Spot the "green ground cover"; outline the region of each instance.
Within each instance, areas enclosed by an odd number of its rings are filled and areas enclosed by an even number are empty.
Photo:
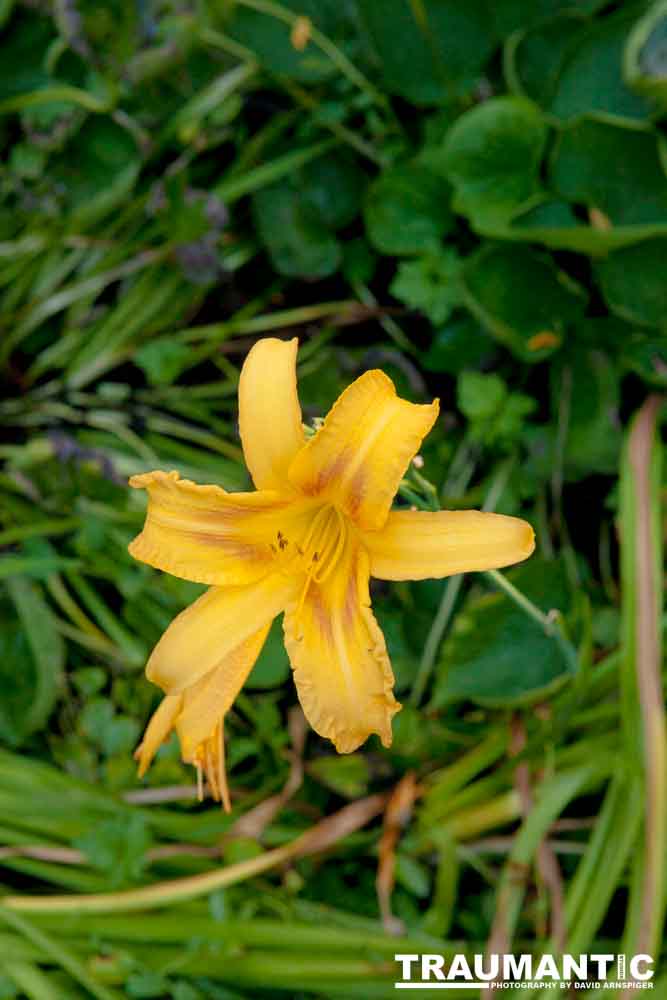
[[[656,957],[656,996],[667,996],[664,944],[667,758],[661,676],[661,552],[665,529],[660,396],[667,382],[666,5],[592,0],[332,0],[97,3],[0,0],[0,918],[0,998],[169,997],[179,1000],[391,997],[397,952],[648,952]],[[195,800],[192,775],[171,740],[141,783],[131,756],[158,695],[142,674],[147,655],[169,622],[202,589],[134,562],[126,546],[143,524],[143,498],[127,488],[127,476],[159,467],[232,490],[249,486],[236,426],[239,367],[254,339],[264,334],[300,338],[299,387],[307,421],[322,416],[345,385],[367,368],[381,367],[411,401],[441,400],[441,417],[401,489],[403,501],[428,508],[482,508],[525,517],[537,530],[537,554],[501,578],[481,574],[374,587],[373,604],[386,635],[402,704],[389,751],[375,740],[343,757],[303,725],[279,631],[274,630],[226,725],[234,813]],[[514,587],[541,612],[526,615]]]

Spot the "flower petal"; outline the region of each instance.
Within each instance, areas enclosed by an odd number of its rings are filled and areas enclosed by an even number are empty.
[[[280,489],[287,484],[287,471],[294,456],[305,442],[300,406],[297,392],[296,371],[297,338],[285,342],[275,338],[263,338],[252,347],[242,368],[239,385],[239,427],[246,464],[258,489]]]
[[[192,685],[216,666],[237,647],[273,620],[293,598],[297,581],[280,573],[274,573],[253,584],[237,587],[213,587],[175,618],[154,649],[146,667],[147,677],[168,693],[175,694]]]
[[[270,627],[270,623],[252,635],[229,653],[208,673],[183,693],[183,709],[176,723],[183,760],[192,763],[195,759],[197,748],[212,736],[216,726],[222,722],[224,715],[228,712],[252,669],[261,651]]]
[[[183,700],[181,695],[166,695],[150,719],[142,739],[134,754],[139,763],[138,775],[140,779],[144,776],[154,757],[160,747],[169,734],[175,723],[176,718],[180,710]]]
[[[384,746],[391,745],[391,718],[401,708],[392,695],[393,676],[383,636],[370,608],[368,558],[355,541],[348,539],[342,558],[332,575],[321,583],[311,581],[304,596],[286,610],[284,621],[285,642],[303,710],[311,725],[319,734],[332,740],[340,753],[355,751],[374,731],[379,734]]]
[[[157,471],[131,477],[129,484],[135,488],[145,488],[150,495],[144,528],[129,546],[130,553],[137,559],[176,576],[196,582],[218,585],[240,585],[256,580],[270,571],[272,564],[271,542],[284,519],[289,502],[273,492],[229,493],[216,485],[199,485],[180,478],[177,472]]]
[[[418,405],[399,398],[391,381],[382,371],[374,370],[363,374],[343,392],[327,416],[321,429],[297,454],[289,469],[289,477],[294,486],[308,496],[320,496],[335,503],[364,529],[377,530],[383,525],[404,472],[437,417],[439,406],[437,399],[429,405]]]
[[[530,524],[519,518],[473,510],[431,512],[409,511],[391,511],[382,531],[363,533],[362,538],[370,557],[370,572],[373,577],[388,580],[418,580],[433,577],[437,578],[469,571],[495,569],[519,562],[530,556],[534,549],[534,532]]]

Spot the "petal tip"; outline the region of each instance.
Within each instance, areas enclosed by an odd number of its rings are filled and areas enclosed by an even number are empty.
[[[525,559],[532,555],[535,549],[536,542],[535,537],[535,532],[532,525],[528,522],[521,519],[521,546],[523,553],[522,559]]]
[[[180,474],[177,470],[173,470],[166,472],[163,470],[152,470],[154,471],[136,474],[130,477],[128,481],[131,488],[138,489],[147,489],[154,483],[162,481],[169,480],[176,482],[180,480]]]
[[[144,749],[144,744],[143,742],[138,745],[133,754],[133,758],[138,763],[137,772],[137,778],[140,780],[144,778],[152,761],[149,755]]]

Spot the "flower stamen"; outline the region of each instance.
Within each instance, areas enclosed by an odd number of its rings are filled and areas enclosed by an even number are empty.
[[[298,618],[303,608],[311,583],[320,585],[326,581],[335,570],[345,547],[347,536],[347,529],[345,519],[337,509],[331,505],[324,505],[314,516],[304,540],[298,547],[301,566],[305,572],[305,578],[295,612],[295,617]]]

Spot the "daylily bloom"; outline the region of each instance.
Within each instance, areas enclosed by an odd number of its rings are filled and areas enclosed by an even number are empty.
[[[257,491],[231,494],[216,485],[197,485],[172,472],[158,471],[132,477],[130,485],[148,490],[148,507],[144,531],[129,545],[133,557],[179,577],[211,586],[170,624],[147,662],[147,676],[167,693],[149,724],[137,754],[143,775],[164,738],[176,727],[184,760],[197,765],[200,788],[204,770],[213,795],[230,807],[224,768],[224,718],[258,657],[272,620],[284,611],[284,637],[300,701],[311,726],[343,753],[352,752],[375,732],[387,748],[392,741],[391,720],[400,707],[393,694],[393,676],[383,636],[370,607],[369,579],[413,580],[502,567],[527,558],[534,549],[534,530],[522,519],[477,511],[428,512],[390,509],[400,481],[438,415],[438,401],[422,406],[398,398],[392,381],[380,370],[366,371],[343,392],[315,434],[308,437],[303,427],[296,382],[297,342],[266,338],[256,343],[247,356],[239,383],[239,422],[244,455]]]

